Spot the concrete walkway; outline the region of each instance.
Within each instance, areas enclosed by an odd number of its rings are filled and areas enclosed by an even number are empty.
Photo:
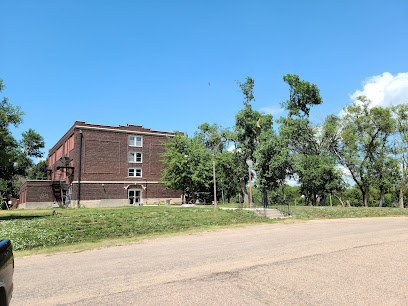
[[[265,216],[271,219],[283,218],[287,218],[287,216],[286,216],[279,211],[278,209],[262,208],[241,208],[244,210],[254,211],[256,213],[260,215]],[[235,210],[239,208],[220,207],[220,209],[229,210]]]

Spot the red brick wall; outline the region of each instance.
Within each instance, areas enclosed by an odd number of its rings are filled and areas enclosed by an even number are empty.
[[[90,200],[113,199],[127,199],[127,190],[124,189],[124,184],[106,184],[105,183],[103,187],[102,184],[97,184],[81,183],[81,200]],[[77,201],[78,188],[78,184],[73,184],[73,199]]]
[[[181,191],[168,190],[164,189],[164,184],[148,184],[146,189],[142,188],[147,186],[145,183],[138,184],[136,185],[132,184],[112,183],[99,184],[81,183],[81,200],[90,200],[113,199],[128,199],[128,189],[140,189],[142,192],[142,199],[151,198],[181,198]],[[73,191],[73,200],[77,200],[78,184],[74,184]]]
[[[53,202],[54,198],[50,181],[28,181],[20,188],[20,203],[33,202]]]
[[[82,130],[83,139],[82,142],[82,168],[81,181],[143,181],[147,180],[152,181],[158,181],[161,177],[161,169],[163,169],[163,165],[160,161],[160,153],[164,152],[164,147],[160,144],[168,140],[165,136],[147,135],[139,135],[143,137],[143,147],[133,147],[128,145],[128,139],[132,134],[105,131],[85,130]],[[76,130],[75,145],[70,158],[73,155],[76,170],[78,165],[78,151],[80,139],[78,130]],[[142,163],[128,163],[128,152],[142,152]],[[142,177],[128,177],[128,168],[142,168]],[[74,180],[78,180],[78,171],[75,171]]]

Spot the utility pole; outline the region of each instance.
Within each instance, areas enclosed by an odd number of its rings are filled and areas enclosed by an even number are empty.
[[[214,209],[217,209],[217,203],[216,186],[216,181],[215,166],[215,162],[216,154],[218,151],[219,146],[224,142],[220,141],[214,149],[213,158],[213,173],[214,191]]]
[[[216,210],[217,206],[217,202],[216,189],[216,183],[215,168],[215,162],[213,159],[213,173],[214,189],[214,207]]]

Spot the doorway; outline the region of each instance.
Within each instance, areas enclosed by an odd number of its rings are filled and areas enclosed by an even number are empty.
[[[141,190],[131,189],[129,190],[128,191],[128,204],[131,205],[136,206],[140,206],[141,204]]]

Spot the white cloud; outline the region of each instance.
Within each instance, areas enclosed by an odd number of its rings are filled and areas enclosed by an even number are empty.
[[[233,152],[236,150],[235,146],[233,143],[228,149],[228,151]]]
[[[399,104],[408,103],[408,72],[400,73],[395,76],[388,72],[385,72],[381,75],[374,76],[367,78],[363,85],[363,89],[355,91],[350,97],[353,101],[359,96],[366,96],[371,102],[372,107],[376,106],[387,107]]]
[[[299,183],[293,178],[289,178],[291,179],[287,179],[286,178],[285,183],[291,186],[299,186]]]
[[[260,111],[268,114],[275,115],[280,113],[284,111],[284,109],[279,107],[274,106],[270,106],[268,107],[264,107],[260,109]]]

